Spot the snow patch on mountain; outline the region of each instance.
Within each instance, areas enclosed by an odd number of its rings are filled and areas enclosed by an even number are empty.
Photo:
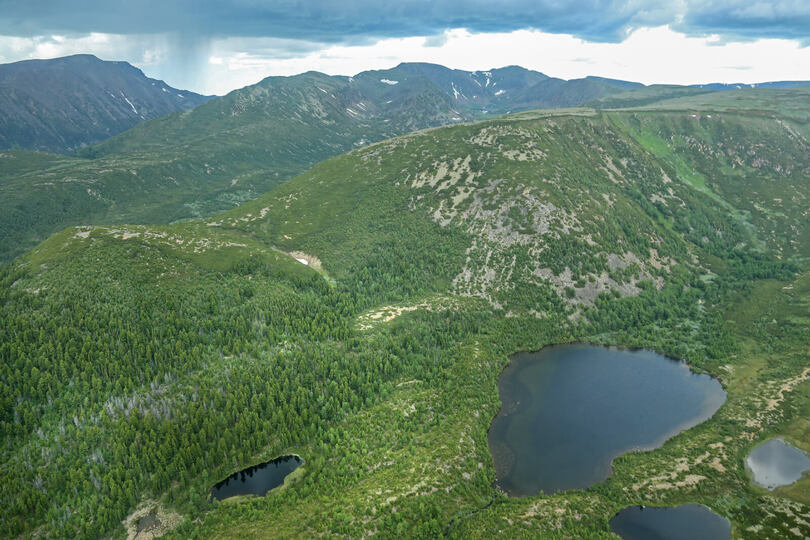
[[[130,100],[121,92],[121,95],[124,99],[129,105],[132,109],[135,114],[139,114],[137,110]]]

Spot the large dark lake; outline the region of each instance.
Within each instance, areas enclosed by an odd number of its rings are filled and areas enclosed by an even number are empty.
[[[730,538],[730,522],[725,518],[714,513],[706,507],[694,504],[666,508],[632,506],[624,509],[611,519],[610,524],[612,531],[620,536],[624,540],[726,540]]]
[[[502,409],[493,421],[489,434],[489,444],[494,460],[498,486],[512,496],[532,495],[586,487],[608,478],[613,458],[630,451],[657,448],[673,435],[709,419],[725,401],[726,395],[717,379],[691,372],[685,364],[650,351],[626,350],[581,344],[550,346],[538,352],[516,354],[499,378],[499,386]]]
[[[235,473],[215,485],[212,491],[212,496],[219,500],[238,495],[264,495],[270,490],[283,484],[285,477],[300,466],[302,461],[298,456],[291,455],[280,457],[265,463],[254,466]]]

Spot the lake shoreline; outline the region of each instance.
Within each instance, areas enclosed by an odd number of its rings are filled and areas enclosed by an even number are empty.
[[[688,430],[713,418],[726,399],[727,394],[720,380],[710,374],[694,371],[687,362],[648,349],[622,346],[597,344],[586,341],[573,341],[548,345],[536,351],[519,351],[509,356],[509,361],[499,373],[497,381],[500,403],[487,431],[488,446],[495,466],[495,479],[491,485],[511,498],[539,496],[572,490],[584,490],[609,478],[614,473],[613,463],[616,458],[636,452],[647,452],[660,448],[669,440]],[[527,379],[527,373],[510,378],[510,369],[533,372],[541,369],[533,363],[540,360],[547,360],[552,363],[544,369],[563,370],[585,363],[601,362],[606,352],[609,361],[617,364],[612,368],[596,363],[607,380],[618,375],[611,372],[620,367],[625,372],[632,363],[646,369],[651,380],[660,390],[673,399],[678,392],[686,392],[690,397],[687,402],[700,398],[697,405],[679,404],[676,398],[672,407],[681,408],[684,412],[669,412],[666,421],[672,422],[672,426],[662,426],[660,421],[652,421],[650,429],[637,422],[633,429],[642,442],[618,443],[619,435],[605,431],[604,427],[594,426],[595,430],[606,435],[604,443],[611,448],[596,461],[583,467],[594,467],[603,473],[590,473],[589,478],[599,478],[595,480],[585,480],[585,473],[573,472],[580,480],[569,487],[551,487],[529,492],[511,486],[503,480],[513,475],[521,454],[509,440],[506,430],[512,430],[512,422],[525,422],[527,414],[538,414],[548,422],[547,427],[555,427],[553,419],[540,413],[530,413],[522,400],[540,398],[546,394],[528,386],[523,394],[519,388]],[[611,420],[621,427],[621,422],[635,421],[638,415],[650,417],[646,404],[655,402],[656,396],[652,394],[637,403],[629,402],[625,396],[619,399],[624,412]],[[587,428],[580,426],[580,432],[572,436],[555,428],[566,441],[549,445],[545,439],[542,446],[535,448],[534,452],[559,452],[559,444],[567,444],[572,452],[582,459],[585,452],[577,447],[586,444],[571,442],[571,438],[592,436]],[[551,386],[545,399],[550,399],[559,392]],[[533,384],[550,384],[549,376],[538,380]],[[640,391],[636,388],[623,388],[617,394]],[[582,420],[570,414],[568,420],[577,425]],[[560,405],[545,402],[545,409],[552,409]],[[582,404],[575,400],[567,405],[582,408]],[[672,382],[663,376],[665,372],[675,376]],[[594,398],[583,394],[582,401],[587,402]],[[555,384],[571,384],[571,381],[557,380]],[[520,436],[524,438],[537,438],[537,434]],[[649,358],[639,358],[637,354],[653,355]],[[617,397],[602,396],[602,398],[616,401]],[[666,360],[667,364],[656,364],[655,360]],[[570,398],[558,396],[562,404]],[[556,356],[550,356],[555,348],[560,349]],[[509,400],[510,392],[517,397],[513,400]],[[639,386],[649,386],[644,382],[638,382]],[[596,390],[603,390],[600,381]],[[613,386],[623,384],[612,381]],[[645,429],[652,430],[645,436]],[[627,357],[618,353],[630,353]]]
[[[246,467],[232,473],[212,486],[209,496],[211,500],[215,499],[221,502],[239,497],[264,496],[285,485],[288,477],[305,465],[305,461],[299,454],[292,453],[281,455],[266,461]],[[235,493],[223,496],[218,496],[219,492],[230,486],[231,480],[236,484],[262,483],[260,476],[264,477],[264,483],[258,487],[253,487],[258,491],[254,492]],[[286,464],[290,461],[295,461],[294,466],[288,469],[279,480],[273,470],[264,470],[274,464],[277,470],[281,465]],[[255,479],[254,474],[258,475]],[[275,484],[270,486],[267,484]]]

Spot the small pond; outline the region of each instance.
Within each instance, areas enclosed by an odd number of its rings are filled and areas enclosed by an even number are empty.
[[[716,514],[704,506],[691,504],[675,507],[647,507],[633,506],[625,508],[610,520],[610,529],[624,540],[726,540],[730,538],[730,522],[725,518]]]
[[[692,373],[685,364],[650,351],[617,349],[581,344],[550,346],[536,353],[517,353],[500,376],[499,385],[502,409],[493,421],[489,434],[489,443],[495,465],[498,487],[513,496],[532,495],[586,487],[609,477],[612,459],[629,451],[651,449],[661,446],[669,438],[710,418],[724,402],[725,394],[719,382],[709,376]]]
[[[752,476],[755,483],[770,490],[780,486],[790,485],[800,479],[805,471],[810,470],[810,457],[801,450],[787,443],[780,438],[769,440],[753,449],[746,460],[746,465]]]
[[[262,496],[272,489],[283,484],[285,478],[302,464],[301,458],[295,455],[287,455],[275,459],[268,462],[251,467],[235,473],[215,485],[212,490],[212,496],[219,501],[237,495],[257,495]]]

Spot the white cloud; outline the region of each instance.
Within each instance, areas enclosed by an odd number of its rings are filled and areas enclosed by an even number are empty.
[[[148,75],[164,79],[171,85],[201,92],[221,94],[256,82],[269,75],[290,75],[312,70],[333,74],[351,75],[363,70],[389,68],[403,61],[433,62],[460,69],[481,70],[515,64],[566,79],[595,75],[652,83],[760,82],[769,80],[810,79],[810,47],[802,48],[796,40],[769,39],[741,42],[728,42],[716,36],[690,37],[666,27],[637,29],[620,43],[593,43],[572,36],[522,30],[506,33],[471,33],[463,29],[448,30],[438,39],[427,39],[423,36],[380,40],[375,43],[356,45],[325,45],[304,41],[270,38],[228,38],[197,45],[198,54],[178,53],[179,44],[168,35],[128,36],[101,34],[72,37],[0,38],[0,62],[39,57],[51,57],[88,51],[106,59],[126,60],[144,69]]]
[[[170,50],[168,36],[161,35],[127,36],[114,34],[93,33],[77,36],[56,35],[25,37],[0,36],[0,63],[6,63],[29,59],[50,58],[86,53],[95,55],[105,60],[125,60],[144,69],[150,68],[148,74],[154,76],[155,71],[165,68],[167,54]]]
[[[220,92],[235,88],[269,75],[290,75],[313,69],[332,74],[351,75],[363,70],[389,68],[402,61],[434,62],[458,69],[481,70],[515,64],[566,79],[595,75],[652,83],[688,84],[714,82],[760,82],[769,80],[810,79],[810,47],[804,49],[794,40],[766,39],[744,42],[723,42],[717,36],[689,37],[665,27],[638,29],[620,43],[592,43],[570,36],[523,30],[507,33],[473,34],[461,29],[446,32],[440,47],[422,37],[382,40],[374,44],[357,46],[335,45],[285,58],[252,53],[248,47],[240,51],[230,51],[220,43],[212,44],[217,56],[224,59],[220,66],[209,65],[210,80],[218,81],[211,89]]]

